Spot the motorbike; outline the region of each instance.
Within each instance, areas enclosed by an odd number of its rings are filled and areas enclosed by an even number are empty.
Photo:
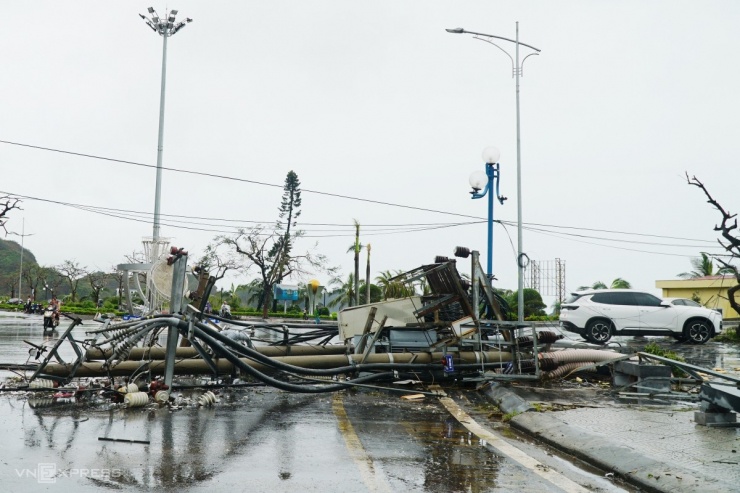
[[[55,307],[49,304],[44,311],[43,316],[43,325],[44,333],[48,332],[46,331],[53,332],[59,324],[59,317],[57,311]]]

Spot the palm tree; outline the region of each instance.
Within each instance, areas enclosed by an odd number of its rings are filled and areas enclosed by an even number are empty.
[[[397,270],[395,274],[391,270],[387,270],[380,273],[380,275],[376,277],[377,284],[382,288],[384,299],[397,298],[402,298],[415,295],[414,286],[410,286],[398,281],[392,281],[390,280],[403,272]]]
[[[371,292],[370,271],[371,273],[370,266],[371,245],[369,242],[366,246],[367,255],[366,272],[366,279],[365,283],[366,287],[366,300],[371,300]]]
[[[362,247],[359,241],[360,223],[355,219],[353,219],[355,230],[354,257],[354,301],[355,305],[359,305],[359,253]]]
[[[255,279],[246,284],[246,289],[248,294],[247,299],[247,305],[256,305],[257,309],[261,309],[264,298],[264,285],[260,279]]]
[[[689,259],[693,268],[692,272],[686,272],[678,274],[678,277],[685,279],[693,279],[715,275],[714,269],[714,265],[708,254],[704,252],[700,252],[701,257],[696,257]],[[733,272],[725,267],[719,268],[716,273],[720,275]]]
[[[622,278],[617,278],[612,281],[612,282],[610,286],[610,289],[630,289],[632,288],[631,283],[630,283]]]
[[[341,306],[345,305],[352,306],[352,303],[355,299],[356,292],[355,289],[355,278],[353,273],[350,273],[345,281],[340,281],[341,285],[337,289],[332,292],[332,294],[340,294],[336,299],[335,297],[333,304]]]
[[[590,286],[581,286],[577,289],[578,291],[587,290],[594,289],[592,290],[611,289],[631,289],[631,283],[630,283],[622,278],[615,278],[609,286],[600,281],[597,281]]]

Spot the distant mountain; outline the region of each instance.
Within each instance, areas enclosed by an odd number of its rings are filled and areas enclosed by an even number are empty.
[[[21,245],[14,241],[0,239],[0,295],[9,295],[10,289],[6,279],[13,279],[17,281],[20,272],[21,250]],[[24,248],[23,259],[24,265],[29,265],[37,263],[35,256],[28,249]]]

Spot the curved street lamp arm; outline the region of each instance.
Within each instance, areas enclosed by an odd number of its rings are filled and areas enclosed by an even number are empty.
[[[531,56],[535,55],[539,55],[541,53],[530,53],[529,55],[525,56],[522,60],[520,64],[521,75],[523,76],[523,65],[526,59]]]
[[[481,33],[473,32],[465,30],[462,30],[461,33],[465,33],[472,34],[478,36],[490,37],[507,41],[514,43],[518,41],[507,38],[499,36]],[[525,46],[538,52],[542,51],[541,50],[520,41],[519,40],[518,44],[524,46]]]
[[[480,40],[484,42],[488,43],[496,47],[508,56],[511,60],[512,72],[512,74],[514,69],[515,63],[513,57],[505,50],[496,44],[489,40],[474,36],[474,39]]]
[[[471,198],[474,199],[479,199],[485,197],[488,192],[492,193],[489,189],[489,183],[487,183],[482,192],[478,191],[474,192],[471,193]]]

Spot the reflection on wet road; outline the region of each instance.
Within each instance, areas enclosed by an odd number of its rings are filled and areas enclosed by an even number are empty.
[[[131,491],[149,489],[241,491],[252,484],[256,491],[411,491],[448,492],[535,491],[554,491],[545,484],[528,483],[526,471],[492,453],[443,409],[436,400],[421,403],[404,401],[384,393],[354,392],[323,396],[289,394],[273,390],[224,391],[217,406],[210,408],[185,407],[177,412],[159,408],[126,410],[103,403],[58,403],[8,394],[0,397],[0,413],[7,417],[0,426],[5,445],[0,470],[6,491],[30,491],[37,488],[39,464],[51,464],[55,474],[50,478],[58,491],[92,491],[109,488]],[[149,445],[98,441],[98,437],[145,440]]]

